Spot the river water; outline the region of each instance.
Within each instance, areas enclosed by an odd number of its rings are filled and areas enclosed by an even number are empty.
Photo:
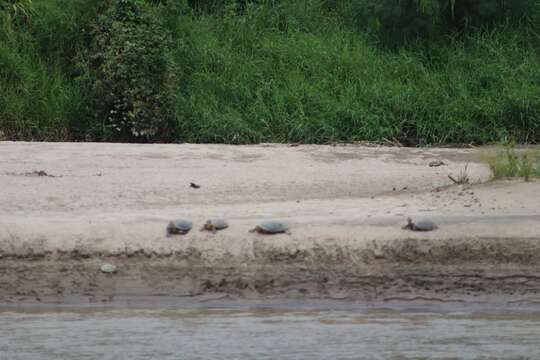
[[[315,307],[297,305],[273,307],[170,307],[163,308],[85,307],[64,306],[46,307],[0,307],[0,359],[56,360],[61,359],[199,359],[203,360],[224,359],[389,359],[540,359],[540,308],[462,307],[399,306],[395,307],[351,307],[335,306]]]

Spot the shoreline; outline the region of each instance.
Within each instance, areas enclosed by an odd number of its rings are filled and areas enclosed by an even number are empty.
[[[465,310],[469,311],[528,310],[540,311],[540,299],[502,295],[492,296],[470,297],[463,299],[455,299],[449,298],[444,300],[419,296],[409,298],[403,297],[378,300],[360,300],[352,298],[333,298],[329,297],[307,298],[280,296],[255,298],[246,298],[217,293],[213,294],[190,296],[85,296],[79,295],[37,298],[26,296],[0,296],[0,313],[15,311],[45,312],[52,311],[86,311],[143,310],[208,310],[253,311],[264,310],[287,311],[365,311],[381,309],[406,310],[415,310],[456,311]]]
[[[277,297],[311,299],[324,298],[336,300],[347,299],[358,301],[406,301],[415,299],[436,302],[466,302],[474,299],[505,296],[511,301],[522,299],[535,300],[540,290],[540,238],[531,237],[524,239],[484,238],[456,239],[417,239],[413,238],[375,243],[350,243],[343,247],[335,245],[340,241],[326,244],[314,243],[309,246],[281,248],[262,242],[252,244],[251,253],[235,256],[228,254],[210,260],[198,247],[188,246],[181,250],[161,253],[139,250],[131,253],[101,254],[82,253],[78,250],[58,254],[34,253],[27,255],[4,255],[0,264],[1,295],[39,298],[78,295],[103,298],[119,296],[211,296],[218,294],[247,299],[260,299]],[[106,263],[114,264],[118,270],[113,274],[101,273],[100,266]]]

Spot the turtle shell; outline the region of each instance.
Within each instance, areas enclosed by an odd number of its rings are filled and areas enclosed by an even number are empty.
[[[423,219],[416,222],[413,225],[413,230],[420,231],[431,231],[437,229],[437,226],[433,221],[425,219]]]
[[[168,223],[167,228],[167,233],[170,234],[185,234],[189,232],[192,228],[192,222],[187,220],[175,220]]]
[[[208,230],[222,230],[226,228],[229,226],[227,222],[223,219],[211,219],[207,221],[203,227],[203,229]]]
[[[289,226],[286,222],[280,221],[265,221],[260,224],[256,227],[256,231],[260,232],[261,233],[274,234],[286,232],[289,228]]]

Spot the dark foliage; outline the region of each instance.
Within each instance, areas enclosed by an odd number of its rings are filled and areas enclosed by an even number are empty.
[[[145,5],[143,1],[133,0],[115,0],[98,19],[91,32],[91,43],[87,61],[89,87],[91,110],[97,123],[102,123],[101,136],[107,139],[128,141],[167,140],[171,138],[173,130],[173,112],[175,80],[171,55],[171,36],[159,19]]]
[[[433,40],[438,37],[453,33],[462,33],[472,28],[487,28],[497,23],[511,21],[521,21],[533,12],[539,1],[535,0],[324,0],[325,6],[339,12],[362,30],[367,30],[377,34],[387,43],[393,45],[400,45],[411,39],[419,38]]]

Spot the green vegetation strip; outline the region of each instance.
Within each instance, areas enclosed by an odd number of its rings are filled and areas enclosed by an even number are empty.
[[[533,178],[540,178],[540,150],[523,148],[521,149],[510,146],[508,146],[503,149],[495,149],[484,151],[483,158],[489,165],[495,178],[504,178],[519,177],[527,181],[531,180]]]
[[[254,0],[145,1],[141,0],[0,0],[0,138],[34,140],[71,140],[247,143],[268,142],[394,141],[409,145],[498,142],[513,139],[521,143],[540,141],[540,68],[539,1],[533,0],[500,1],[496,0],[413,0],[396,2],[392,0]]]

